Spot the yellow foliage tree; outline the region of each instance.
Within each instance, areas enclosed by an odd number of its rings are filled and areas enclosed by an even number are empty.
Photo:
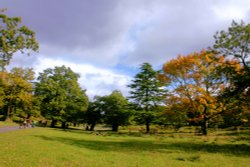
[[[225,78],[219,75],[216,71],[217,67],[221,65],[225,60],[221,55],[221,57],[215,56],[211,53],[210,53],[205,50],[203,50],[199,53],[195,52],[195,53],[184,56],[179,55],[176,59],[173,59],[165,63],[163,67],[163,75],[160,77],[164,80],[168,82],[169,86],[170,93],[167,99],[170,100],[171,98],[178,99],[178,103],[182,106],[182,109],[186,112],[189,117],[189,122],[198,124],[201,126],[202,132],[205,136],[207,133],[207,129],[209,120],[219,113],[223,112],[225,109],[225,103],[221,103],[217,97],[219,92],[221,92],[224,87],[225,82]]]
[[[12,115],[16,110],[18,108],[19,108],[25,111],[31,110],[32,106],[33,98],[32,92],[33,90],[31,81],[34,80],[34,73],[32,69],[14,68],[9,72],[1,72],[0,80],[1,86],[1,97],[0,101],[1,105],[0,107],[4,112],[6,119],[10,119]]]

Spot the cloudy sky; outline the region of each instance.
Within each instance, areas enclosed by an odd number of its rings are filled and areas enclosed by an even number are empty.
[[[232,20],[250,22],[250,0],[138,0],[33,0],[0,0],[1,8],[8,8],[6,13],[10,16],[21,16],[24,24],[36,32],[36,37],[40,45],[40,49],[39,53],[28,56],[16,54],[11,62],[11,66],[33,67],[37,74],[47,68],[52,68],[55,66],[65,65],[81,75],[79,81],[83,89],[87,89],[87,93],[91,98],[95,95],[104,95],[109,94],[112,90],[119,89],[127,96],[128,89],[126,86],[131,80],[138,70],[139,65],[145,62],[151,63],[155,69],[160,69],[163,63],[175,57],[179,54],[185,55],[209,47],[213,42],[213,36],[216,31],[224,29],[230,26]]]

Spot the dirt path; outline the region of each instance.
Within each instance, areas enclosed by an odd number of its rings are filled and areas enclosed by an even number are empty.
[[[19,130],[20,129],[19,126],[7,126],[3,127],[0,127],[0,133],[7,132],[15,130]]]

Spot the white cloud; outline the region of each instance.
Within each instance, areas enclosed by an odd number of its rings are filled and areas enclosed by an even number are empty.
[[[41,57],[37,63],[37,64],[34,69],[35,69],[36,73],[41,72],[45,69],[50,68],[54,68],[54,66],[60,66],[65,65],[66,67],[70,67],[73,71],[81,75],[80,76],[79,82],[82,88],[87,90],[87,93],[90,98],[92,98],[96,95],[100,95],[101,96],[110,94],[113,90],[118,90],[122,91],[125,96],[128,95],[128,90],[127,86],[129,82],[131,79],[129,76],[117,73],[113,71],[107,69],[95,67],[91,65],[87,64],[78,64],[70,62],[65,61],[61,59],[56,59],[43,58]]]
[[[250,1],[237,1],[237,5],[234,0],[228,0],[226,4],[224,3],[216,3],[211,7],[213,11],[217,17],[218,19],[223,20],[229,20],[229,21],[233,20],[233,19],[238,21],[239,20],[249,20],[250,18],[249,14],[250,10],[249,8],[250,4]]]
[[[185,55],[208,47],[212,45],[214,40],[213,37],[216,31],[226,29],[230,24],[233,19],[240,20],[250,21],[250,9],[249,11],[250,1],[236,1],[232,0],[224,1],[207,1],[203,0],[199,1],[192,0],[188,1],[156,1],[151,11],[151,15],[150,19],[143,19],[148,20],[149,26],[144,29],[139,28],[145,22],[139,22],[137,27],[142,31],[135,31],[136,41],[134,44],[132,49],[128,51],[126,60],[127,64],[137,65],[144,61],[149,62],[155,65],[160,65],[169,60],[175,57],[179,54]]]
[[[53,68],[56,66],[60,66],[64,65],[71,68],[76,73],[80,74],[79,82],[82,88],[87,90],[87,95],[92,99],[96,94],[101,96],[110,94],[114,90],[120,90],[126,97],[129,91],[127,86],[132,78],[130,76],[116,72],[107,68],[102,68],[91,65],[90,64],[69,62],[69,61],[54,57],[52,58],[45,57],[45,56],[40,54],[28,56],[21,54],[15,54],[11,61],[11,65],[9,65],[7,69],[9,70],[14,67],[33,68],[36,74],[36,77],[38,77],[39,73],[48,68]]]

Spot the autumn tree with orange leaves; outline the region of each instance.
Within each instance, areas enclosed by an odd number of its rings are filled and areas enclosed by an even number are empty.
[[[196,124],[201,126],[202,134],[207,136],[207,129],[209,121],[210,120],[219,114],[226,111],[227,108],[230,108],[230,105],[223,101],[223,99],[218,99],[218,94],[224,89],[225,85],[225,77],[217,74],[217,68],[223,64],[224,64],[225,60],[223,56],[215,56],[211,53],[207,52],[206,50],[202,50],[200,53],[196,53],[190,54],[186,56],[180,56],[165,63],[163,67],[163,74],[161,78],[167,83],[169,84],[168,89],[170,91],[167,97],[167,105],[170,104],[178,105],[178,109],[183,111],[188,115],[188,122],[191,124]],[[239,68],[237,63],[234,61],[228,61],[235,69]],[[175,101],[175,103],[171,103],[171,101]]]

